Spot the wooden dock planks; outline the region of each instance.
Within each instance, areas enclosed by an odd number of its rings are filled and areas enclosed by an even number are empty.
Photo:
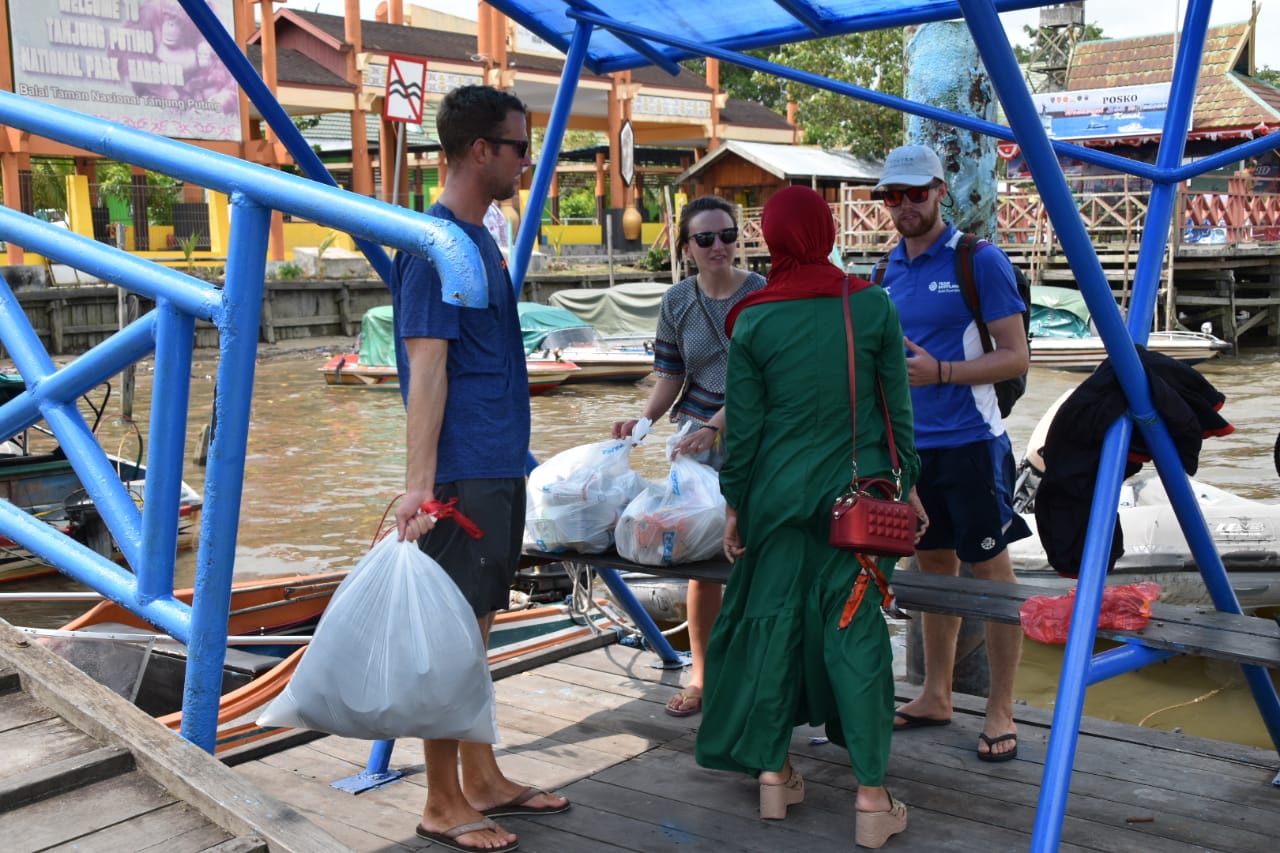
[[[349,849],[207,754],[175,736],[148,715],[95,682],[39,643],[0,620],[0,848],[9,853],[44,851],[138,851],[248,853],[255,851],[326,853]]]
[[[499,727],[505,739],[498,752],[500,766],[520,782],[557,789],[575,801],[565,815],[501,821],[521,838],[521,850],[566,853],[581,851],[848,851],[852,849],[854,780],[844,750],[811,740],[822,732],[798,728],[792,743],[792,759],[806,777],[807,799],[783,822],[759,821],[754,780],[698,768],[691,754],[700,717],[677,719],[664,714],[663,707],[680,675],[652,667],[654,654],[613,645],[498,681]],[[1280,818],[1280,794],[1269,784],[1280,762],[1268,751],[1086,718],[1083,725],[1061,851],[1268,851]],[[954,725],[897,734],[887,784],[910,808],[910,830],[887,845],[886,850],[990,853],[1028,849],[1034,824],[1051,714],[1019,706],[1020,759],[1004,764],[980,763],[975,756],[983,700],[957,695]],[[368,743],[329,737],[236,768],[257,783],[275,792],[357,852],[433,849],[412,834],[425,798],[423,758],[418,742],[397,742],[391,764],[407,773],[401,782],[355,796],[330,788],[328,782],[359,771],[367,761]],[[909,697],[916,689],[900,684],[900,696]]]

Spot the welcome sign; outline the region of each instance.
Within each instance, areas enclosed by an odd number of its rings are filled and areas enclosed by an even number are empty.
[[[8,0],[15,93],[166,137],[205,140],[240,141],[239,87],[177,0]],[[233,30],[233,0],[208,0],[208,4],[227,30]]]

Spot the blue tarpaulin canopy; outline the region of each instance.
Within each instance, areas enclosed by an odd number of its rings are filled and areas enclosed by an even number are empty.
[[[720,14],[704,5],[680,0],[596,0],[590,3],[567,0],[488,0],[490,4],[567,54],[575,27],[571,11],[592,11],[619,23],[656,29],[722,49],[745,50],[849,33],[964,17],[956,0],[825,0],[821,2],[792,2],[788,0],[742,0],[734,3],[730,14]],[[584,64],[596,73],[612,72],[706,55],[657,46],[637,50],[638,42],[600,31],[592,37]],[[1000,0],[993,5],[1000,12],[1054,5],[1032,0]]]

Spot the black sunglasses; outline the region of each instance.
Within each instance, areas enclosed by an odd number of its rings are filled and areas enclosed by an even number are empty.
[[[909,187],[905,189],[887,189],[879,191],[876,195],[887,207],[896,207],[901,205],[904,198],[914,204],[922,204],[927,200],[931,191],[941,184],[936,180],[923,187]]]
[[[518,159],[522,159],[527,155],[530,145],[529,140],[520,140],[486,136],[481,138],[485,141],[494,145],[502,145],[504,144],[512,146]]]
[[[708,248],[712,246],[718,236],[721,242],[726,245],[732,245],[736,242],[738,234],[738,229],[735,225],[718,231],[699,232],[691,235],[691,239],[701,248]]]

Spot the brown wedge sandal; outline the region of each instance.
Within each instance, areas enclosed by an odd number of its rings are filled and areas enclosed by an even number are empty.
[[[905,830],[907,826],[907,811],[905,805],[889,795],[890,809],[882,811],[866,811],[858,810],[856,814],[856,823],[855,840],[857,846],[868,848],[881,848],[890,837]]]
[[[799,772],[793,766],[791,774],[786,782],[774,784],[761,782],[759,788],[760,814],[763,819],[772,820],[786,819],[788,806],[801,803],[804,798],[804,781]]]

